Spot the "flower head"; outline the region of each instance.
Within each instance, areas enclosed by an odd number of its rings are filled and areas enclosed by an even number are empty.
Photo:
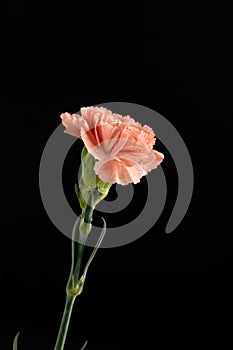
[[[105,108],[101,107],[88,107],[86,108],[81,108],[81,115],[65,113],[61,114],[62,123],[66,128],[65,132],[78,138],[82,139],[88,151],[95,159],[94,171],[102,181],[112,184],[117,183],[123,185],[131,183],[137,184],[143,176],[156,167],[162,162],[164,158],[163,154],[152,149],[156,139],[153,130],[147,125],[142,126],[140,123],[136,122],[129,116],[123,116],[113,113]]]

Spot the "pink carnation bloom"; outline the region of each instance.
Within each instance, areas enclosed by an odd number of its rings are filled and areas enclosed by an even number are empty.
[[[152,129],[146,125],[142,126],[140,123],[136,122],[130,116],[123,116],[113,113],[105,108],[101,107],[88,107],[86,108],[81,108],[81,115],[65,113],[61,114],[62,123],[66,128],[65,132],[78,138],[82,139],[88,151],[96,160],[94,170],[101,180],[112,184],[117,183],[122,185],[126,185],[130,183],[138,183],[142,176],[146,175],[151,170],[156,168],[164,159],[164,155],[152,149],[156,139]]]

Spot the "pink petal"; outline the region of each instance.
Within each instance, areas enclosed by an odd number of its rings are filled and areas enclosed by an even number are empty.
[[[81,132],[82,119],[79,115],[73,114],[72,115],[66,112],[66,113],[61,114],[62,123],[66,128],[65,133],[67,133],[73,136],[80,138]]]
[[[135,184],[139,182],[141,177],[146,174],[145,173],[137,163],[134,163],[127,160],[119,160],[119,161],[114,159],[104,163],[100,162],[102,161],[96,162],[94,170],[101,180],[105,182],[112,183],[110,184],[117,183],[122,185],[126,185],[133,182]]]

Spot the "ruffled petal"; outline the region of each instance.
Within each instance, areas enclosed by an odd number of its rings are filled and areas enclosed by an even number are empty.
[[[72,114],[72,115],[66,112],[66,113],[61,114],[62,123],[66,128],[66,130],[64,132],[76,137],[80,138],[81,132],[81,127],[83,123],[83,122],[82,118],[78,115],[76,114]]]
[[[139,182],[141,177],[145,175],[145,171],[141,168],[139,164],[130,161],[126,159],[124,160],[117,160],[113,159],[115,160],[110,160],[104,163],[100,161],[96,163],[94,169],[96,173],[102,181],[107,182],[112,184],[117,183],[117,184],[126,185],[130,183],[134,183],[135,184]]]
[[[152,149],[156,139],[153,131],[148,125],[142,125],[129,116],[122,116],[102,107],[88,107],[86,108],[81,108],[81,115],[65,113],[61,114],[62,123],[66,128],[65,132],[82,139],[89,153],[97,160],[94,168],[96,173],[103,181],[111,183],[117,183],[125,185],[131,182],[136,183],[140,181],[140,178],[156,167],[162,162],[164,158],[163,154]]]

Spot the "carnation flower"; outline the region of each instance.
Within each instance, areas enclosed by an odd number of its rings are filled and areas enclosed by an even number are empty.
[[[129,116],[122,116],[102,107],[89,107],[85,108],[81,108],[81,115],[65,113],[61,114],[62,123],[66,128],[65,132],[78,138],[82,139],[88,151],[95,158],[94,170],[96,175],[103,181],[111,184],[118,183],[116,184],[126,185],[130,183],[138,183],[143,176],[156,167],[162,162],[164,158],[163,154],[153,149],[156,139],[153,130],[147,125],[142,126],[140,123],[136,122]]]

